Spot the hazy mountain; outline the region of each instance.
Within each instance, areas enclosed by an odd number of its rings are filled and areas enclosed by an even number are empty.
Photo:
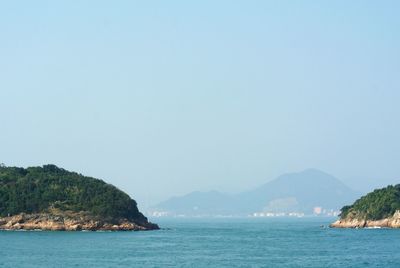
[[[214,215],[235,213],[237,210],[234,205],[236,201],[236,196],[223,193],[216,191],[202,192],[196,191],[180,197],[174,197],[167,200],[157,205],[157,210],[172,212],[173,214],[196,215],[202,215],[209,214]]]
[[[335,177],[321,171],[314,169],[310,169],[297,173],[284,174],[273,180],[252,190],[236,194],[226,194],[215,191],[207,192],[193,192],[184,196],[172,198],[157,205],[154,209],[156,211],[163,211],[173,215],[179,215],[179,214],[191,216],[200,215],[247,215],[256,212],[299,212],[307,214],[312,214],[315,207],[320,207],[328,211],[333,210],[337,211],[343,206],[354,201],[361,195],[348,187]]]

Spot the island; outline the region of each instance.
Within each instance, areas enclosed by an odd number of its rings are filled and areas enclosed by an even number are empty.
[[[159,229],[158,225],[150,222],[138,209],[135,200],[131,199],[129,195],[118,189],[114,186],[103,181],[65,170],[54,165],[46,165],[39,167],[20,168],[0,165],[0,230],[37,230],[68,231],[125,231],[154,230]]]
[[[341,210],[340,219],[330,225],[330,227],[339,228],[400,228],[400,184],[393,186],[391,185],[385,188],[375,190],[362,197],[349,206],[344,206]]]

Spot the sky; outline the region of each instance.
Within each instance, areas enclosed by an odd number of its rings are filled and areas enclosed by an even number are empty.
[[[400,182],[400,32],[399,1],[95,1],[0,1],[0,161],[9,166],[35,166],[49,163],[112,183],[132,196],[143,209],[169,197],[197,190],[217,190],[225,192],[238,192],[256,187],[284,173],[318,168],[337,177],[354,189],[365,192],[387,184]]]

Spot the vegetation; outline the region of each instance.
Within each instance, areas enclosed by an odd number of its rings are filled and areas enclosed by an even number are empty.
[[[395,210],[400,210],[400,184],[393,186],[391,185],[385,188],[376,190],[364,196],[359,199],[352,205],[343,207],[341,211],[341,218],[355,218],[373,220],[377,220],[389,217],[393,215],[397,211]]]
[[[86,212],[91,215],[100,217],[105,220],[112,221],[120,219],[127,219],[139,223],[146,223],[147,219],[139,212],[135,201],[131,199],[128,195],[115,187],[98,179],[83,176],[83,175],[65,170],[54,165],[46,165],[42,167],[30,167],[26,169],[15,167],[7,167],[0,164],[0,216],[14,215],[21,213],[34,213],[45,212],[52,208],[65,211]]]

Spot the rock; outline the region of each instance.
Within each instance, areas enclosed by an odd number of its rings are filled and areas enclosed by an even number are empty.
[[[382,219],[378,220],[370,220],[354,218],[349,217],[344,219],[340,219],[331,224],[330,223],[330,227],[335,228],[400,228],[400,212],[398,209],[393,215],[392,217]]]
[[[160,229],[156,224],[146,224],[142,225],[122,219],[118,223],[104,222],[99,219],[83,213],[69,212],[53,212],[55,211],[47,213],[29,214],[21,214],[9,217],[0,218],[0,229],[15,230],[38,230],[61,231],[77,231],[84,230],[95,231],[97,230],[122,231],[151,230]]]

